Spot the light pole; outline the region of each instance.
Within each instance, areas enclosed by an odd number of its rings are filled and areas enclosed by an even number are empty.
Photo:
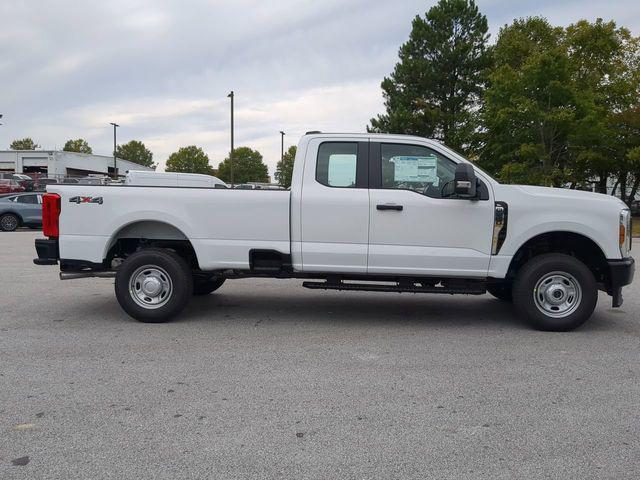
[[[115,180],[116,178],[116,181],[118,177],[117,174],[117,169],[116,150],[117,146],[116,139],[116,130],[119,125],[115,123],[112,122],[109,124],[113,126],[113,159],[114,163],[113,166],[114,170],[113,175]]]
[[[284,159],[284,139],[285,133],[284,131],[280,131],[281,139],[281,161],[285,160]]]
[[[230,110],[231,116],[230,120],[231,124],[230,131],[230,141],[231,147],[229,161],[230,159],[230,170],[231,188],[234,188],[234,162],[233,158],[234,152],[234,92],[232,91],[228,94],[228,98],[230,98]]]

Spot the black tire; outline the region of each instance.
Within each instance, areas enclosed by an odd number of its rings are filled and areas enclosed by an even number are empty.
[[[513,301],[517,311],[537,329],[547,331],[570,331],[580,326],[590,318],[597,304],[598,292],[596,281],[593,274],[586,265],[574,257],[563,254],[544,254],[531,259],[518,271],[513,287]]]
[[[14,214],[8,213],[0,216],[0,230],[6,232],[15,231],[20,225],[20,221],[19,217]]]
[[[198,296],[202,296],[207,295],[215,291],[221,287],[225,283],[225,278],[217,277],[204,278],[200,278],[194,277],[193,286],[193,295]]]
[[[512,282],[502,282],[495,284],[489,285],[487,288],[488,293],[489,293],[497,299],[506,302],[512,302]]]
[[[190,269],[185,260],[173,251],[159,248],[150,248],[135,253],[128,257],[118,269],[115,281],[115,291],[118,302],[128,315],[139,321],[146,323],[159,323],[169,321],[182,311],[191,297],[193,290],[193,279]],[[150,285],[150,289],[159,286],[160,290],[156,295],[144,290],[147,281]],[[134,278],[144,279],[134,283]],[[156,299],[158,303],[152,304]]]

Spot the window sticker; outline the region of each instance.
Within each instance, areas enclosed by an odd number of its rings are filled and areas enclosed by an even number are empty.
[[[391,158],[390,162],[394,164],[394,180],[398,182],[427,183],[438,184],[437,169],[437,159],[435,155],[429,156],[396,156]]]

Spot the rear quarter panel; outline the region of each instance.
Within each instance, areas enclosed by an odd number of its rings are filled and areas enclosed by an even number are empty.
[[[201,269],[249,268],[249,250],[254,249],[269,249],[290,254],[289,231],[289,191],[259,190],[252,191],[199,188],[186,188],[66,185],[48,187],[48,192],[57,193],[63,198],[60,219],[60,258],[101,262],[105,257],[115,235],[124,227],[140,221],[154,221],[166,223],[180,230],[192,243]],[[102,203],[76,203],[69,200],[76,196],[102,197]]]

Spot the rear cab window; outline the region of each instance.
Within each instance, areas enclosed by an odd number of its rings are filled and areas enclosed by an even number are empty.
[[[320,144],[318,150],[316,165],[316,181],[324,186],[335,188],[367,188],[368,176],[368,142],[344,142],[328,141]]]

